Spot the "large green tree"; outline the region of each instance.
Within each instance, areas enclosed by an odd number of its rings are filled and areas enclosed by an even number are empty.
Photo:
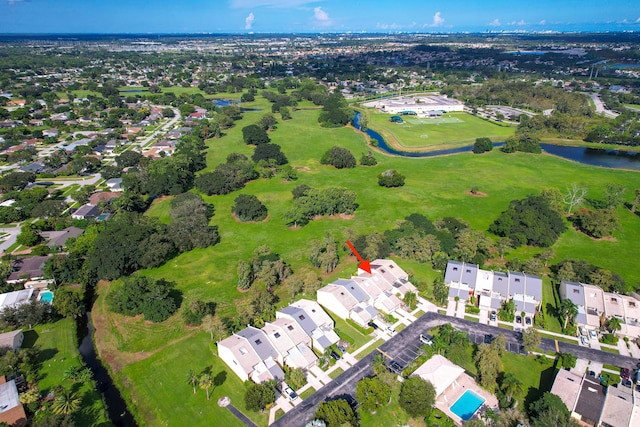
[[[408,415],[414,418],[429,416],[432,410],[435,400],[435,388],[431,383],[419,377],[413,376],[404,381],[401,386],[399,397],[399,406],[406,411]]]
[[[375,411],[379,407],[388,404],[391,397],[391,387],[379,379],[374,377],[375,378],[365,378],[359,381],[356,385],[356,398],[363,410],[371,412]]]
[[[335,400],[325,401],[320,404],[315,414],[315,418],[323,420],[327,427],[353,426],[357,425],[357,418],[353,409],[345,399],[336,399]]]

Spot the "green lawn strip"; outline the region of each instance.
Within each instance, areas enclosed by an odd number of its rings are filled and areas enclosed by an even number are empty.
[[[619,354],[619,351],[616,349],[602,346],[601,349],[603,351],[615,354]]]
[[[633,110],[640,111],[640,105],[634,104],[624,104],[624,106]]]
[[[554,366],[554,360],[546,358],[539,359],[532,356],[526,356],[518,355],[508,352],[504,352],[502,358],[504,370],[505,373],[512,373],[516,375],[523,385],[524,397],[519,399],[519,407],[524,410],[533,402],[543,395],[543,393],[550,390],[555,378],[556,370]]]
[[[381,339],[377,339],[374,343],[370,345],[362,351],[355,355],[356,360],[360,360],[369,354],[382,345],[385,341]]]
[[[304,400],[312,395],[316,392],[315,388],[311,387],[310,387],[300,394],[300,398]]]
[[[328,374],[328,376],[332,379],[334,379],[344,372],[345,371],[341,368],[339,367],[337,368]]]
[[[496,141],[500,141],[515,133],[515,127],[509,127],[499,126],[462,112],[447,113],[443,117],[456,119],[457,123],[441,123],[441,119],[432,119],[434,120],[406,118],[403,124],[395,124],[389,121],[391,115],[369,110],[369,127],[383,135],[388,144],[394,144],[398,149],[412,150],[423,148],[428,150],[448,148],[472,144],[478,136],[489,137]]]
[[[564,336],[560,337],[555,335],[545,334],[544,332],[540,332],[541,337],[543,338],[547,338],[552,340],[556,340],[560,342],[570,343],[571,344],[577,344],[578,342],[578,338],[574,339],[570,337],[566,336]]]
[[[201,333],[167,347],[146,359],[126,366],[117,374],[122,384],[127,384],[126,388],[129,400],[146,425],[183,425],[184,420],[189,420],[189,426],[210,426],[213,419],[217,425],[236,426],[244,425],[230,412],[215,403],[222,396],[231,397],[231,403],[260,426],[267,426],[268,412],[258,413],[247,410],[244,405],[244,385],[236,375],[216,356],[209,350],[210,340],[207,334]],[[198,373],[208,370],[214,378],[224,378],[222,384],[209,391],[212,397],[207,401],[205,390],[197,388],[195,395],[186,375],[191,368]]]
[[[25,338],[22,347],[27,348],[35,346],[39,347],[40,353],[38,361],[41,365],[39,372],[40,376],[38,387],[43,395],[52,391],[54,387],[60,385],[71,388],[77,387],[76,392],[82,397],[81,408],[74,416],[77,425],[81,426],[96,425],[103,423],[110,423],[102,397],[97,391],[95,382],[82,383],[74,384],[63,379],[64,373],[70,367],[83,367],[77,347],[76,328],[75,322],[70,319],[63,319],[56,322],[37,326],[30,330],[24,331]]]
[[[279,407],[276,411],[275,415],[274,415],[276,420],[283,416],[286,413],[280,408]]]
[[[614,365],[607,364],[603,364],[603,368],[612,370],[617,371],[620,369],[620,368]]]
[[[558,312],[557,309],[560,303],[560,299],[557,290],[554,285],[548,277],[543,277],[543,285],[542,289],[543,293],[543,300],[542,309],[544,313],[544,329],[553,332],[562,333],[562,326],[556,314]]]

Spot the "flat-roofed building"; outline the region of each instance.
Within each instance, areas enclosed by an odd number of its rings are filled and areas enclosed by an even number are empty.
[[[551,389],[551,393],[559,397],[567,407],[570,412],[572,412],[574,408],[581,390],[582,377],[568,370],[562,369],[557,373]]]
[[[0,294],[0,311],[7,307],[16,307],[23,304],[28,303],[31,299],[35,290],[33,288],[16,291]]]
[[[413,115],[421,117],[433,117],[438,116],[445,112],[464,111],[464,104],[454,99],[450,99],[444,95],[422,94],[413,94],[411,95],[401,96],[381,99],[364,103],[365,107],[375,108],[384,113],[399,115]]]
[[[628,427],[632,425],[631,421],[634,408],[633,402],[634,398],[630,388],[620,386],[616,387],[611,386],[606,389],[606,396],[603,409],[600,417],[599,424],[604,427]]]
[[[11,426],[23,426],[27,424],[27,418],[22,404],[20,403],[19,396],[15,380],[6,381],[5,377],[3,375],[0,379],[0,422],[4,422]]]

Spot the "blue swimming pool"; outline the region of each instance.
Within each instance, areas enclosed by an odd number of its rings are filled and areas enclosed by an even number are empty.
[[[476,393],[471,390],[466,390],[450,408],[451,412],[460,417],[463,421],[467,421],[472,418],[476,411],[481,407],[485,400],[485,399],[480,396]]]
[[[52,303],[53,297],[53,292],[49,291],[44,291],[40,293],[40,300],[41,302]]]

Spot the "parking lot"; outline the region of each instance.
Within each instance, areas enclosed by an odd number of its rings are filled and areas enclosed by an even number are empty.
[[[480,344],[484,343],[488,344],[492,341],[494,337],[493,335],[476,333],[472,332],[468,332],[468,336],[471,341],[475,344]],[[507,351],[517,354],[528,355],[524,348],[520,342],[509,341],[509,339],[507,339],[506,347]]]
[[[395,354],[393,360],[402,368],[399,370],[402,370],[408,366],[412,362],[418,358],[422,353],[421,346],[423,345],[417,337],[415,340],[411,340],[402,347],[398,352],[394,352]],[[398,369],[391,369],[390,370],[394,371]],[[387,357],[391,357],[388,354]],[[389,361],[388,366],[391,361]]]

